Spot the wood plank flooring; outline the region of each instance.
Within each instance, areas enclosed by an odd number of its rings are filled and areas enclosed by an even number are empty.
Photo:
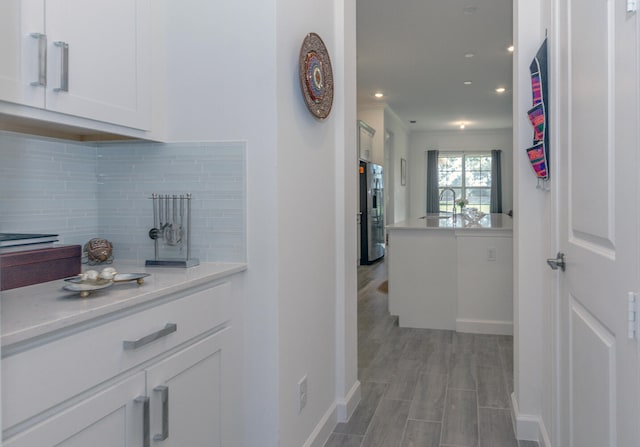
[[[372,265],[358,267],[358,365],[362,399],[348,423],[338,423],[324,447],[539,447],[536,442],[515,440],[510,413],[510,394],[513,388],[513,356],[512,337],[491,335],[467,334],[446,331],[399,328],[395,317],[389,316],[385,289],[386,267],[383,261]]]

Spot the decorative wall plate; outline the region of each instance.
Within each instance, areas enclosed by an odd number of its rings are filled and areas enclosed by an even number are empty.
[[[299,76],[301,87],[306,105],[312,114],[319,119],[325,119],[329,114],[331,110],[333,101],[333,75],[331,63],[329,55],[324,43],[318,34],[314,33],[308,33],[301,46],[299,62]]]

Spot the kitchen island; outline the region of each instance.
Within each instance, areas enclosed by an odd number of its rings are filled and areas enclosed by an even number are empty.
[[[502,214],[489,214],[473,224],[462,216],[432,215],[387,226],[388,242],[389,312],[399,317],[399,326],[406,327],[455,330],[461,332],[497,334],[513,334],[513,312],[512,217]]]

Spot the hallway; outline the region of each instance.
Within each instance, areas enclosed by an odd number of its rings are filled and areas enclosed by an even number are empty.
[[[391,317],[387,312],[386,269],[384,262],[358,267],[358,365],[362,396],[360,404],[348,422],[338,424],[324,447],[537,447],[538,443],[526,441],[517,442],[513,433],[510,411],[510,394],[513,389],[513,357],[512,336],[466,334],[446,331],[399,328],[395,317]]]

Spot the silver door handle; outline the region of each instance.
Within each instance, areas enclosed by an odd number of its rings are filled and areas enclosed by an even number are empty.
[[[173,323],[167,323],[164,328],[158,331],[148,335],[136,340],[127,340],[123,341],[123,348],[126,350],[134,350],[177,331],[177,324]]]
[[[157,392],[161,393],[162,415],[162,433],[154,435],[153,440],[156,441],[163,441],[167,439],[169,435],[169,387],[162,385],[156,386],[153,390]]]
[[[554,259],[547,259],[547,264],[552,268],[550,269],[556,270],[560,267],[560,270],[564,272],[566,269],[565,255],[561,252],[558,252],[557,257]]]
[[[134,400],[135,402],[143,405],[143,440],[142,447],[150,447],[150,438],[149,429],[150,425],[149,416],[149,397],[145,396],[139,396]]]
[[[32,33],[29,35],[33,38],[38,39],[38,80],[31,82],[31,86],[46,86],[46,66],[47,44],[47,38],[45,34],[39,33]]]
[[[60,67],[60,86],[52,90],[58,92],[60,91],[67,92],[69,91],[69,44],[65,42],[61,41],[57,41],[53,44],[60,48],[61,52]]]

